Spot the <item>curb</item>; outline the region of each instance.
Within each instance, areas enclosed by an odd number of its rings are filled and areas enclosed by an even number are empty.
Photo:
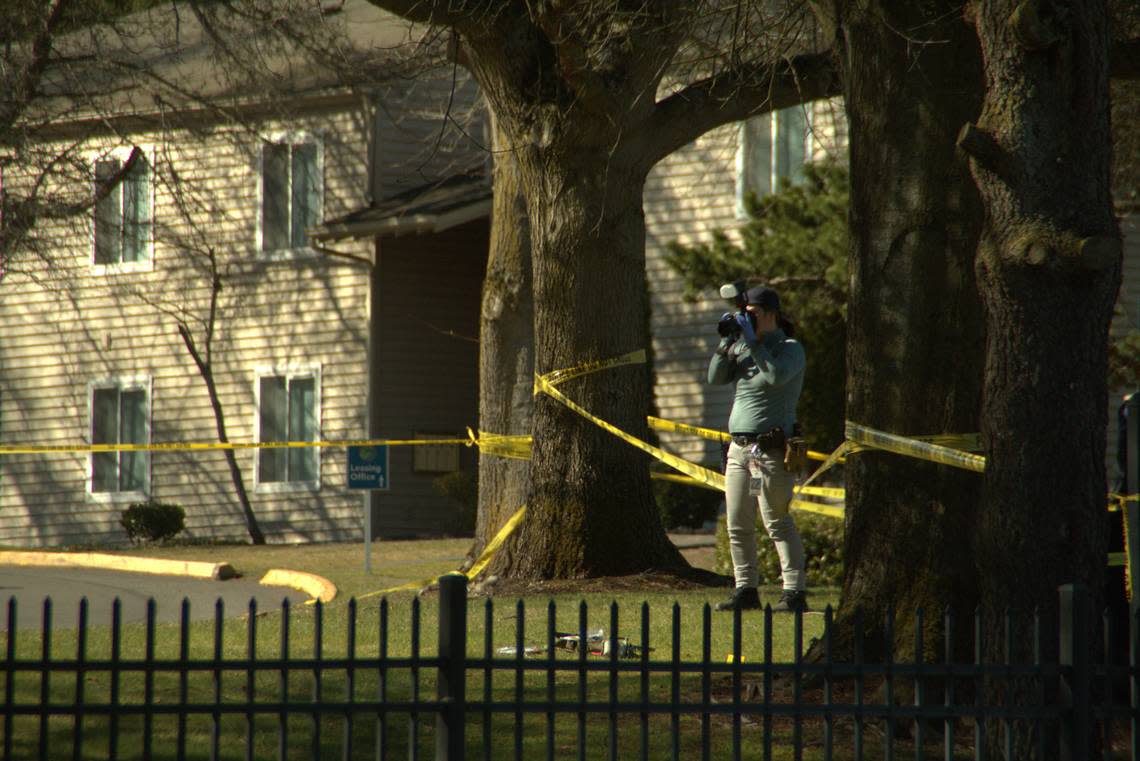
[[[337,590],[333,583],[322,577],[313,574],[285,569],[271,569],[263,575],[259,581],[260,585],[290,587],[306,593],[312,598],[325,604],[335,598]]]
[[[213,563],[202,561],[187,561],[114,555],[102,553],[76,553],[17,551],[0,551],[0,564],[23,566],[84,567],[141,573],[184,576],[203,579],[223,580],[236,577],[236,572],[228,562]]]

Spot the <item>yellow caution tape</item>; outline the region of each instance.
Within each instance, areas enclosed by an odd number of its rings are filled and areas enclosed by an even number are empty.
[[[378,590],[360,595],[355,598],[357,601],[377,596],[396,592],[407,591],[417,591],[435,582],[438,577],[432,577],[420,580]]]
[[[541,376],[549,385],[556,385],[577,377],[620,366],[644,363],[648,356],[643,348],[611,359],[586,362],[576,366],[569,368],[552,371]],[[537,383],[535,389],[535,394],[540,393]]]
[[[0,445],[0,455],[55,453],[89,453],[135,451],[159,452],[165,451],[224,450],[345,447],[354,446],[426,446],[469,445],[471,440],[464,438],[448,439],[419,439],[405,440],[383,439],[315,441],[253,442],[156,442],[141,444],[120,443],[116,444],[60,445]]]
[[[480,431],[476,434],[472,429],[468,428],[468,446],[477,445],[481,453],[512,459],[531,460],[532,441],[533,437],[529,435],[516,435],[496,434]]]
[[[1123,495],[1110,492],[1108,495],[1108,510],[1111,512],[1123,511],[1127,502],[1136,502],[1140,501],[1140,494]]]
[[[728,442],[731,438],[729,433],[697,426],[675,422],[652,416],[648,416],[647,421],[650,427],[659,431],[682,433],[713,441]]]
[[[724,443],[731,440],[731,435],[727,432],[677,422],[653,416],[648,416],[647,421],[650,427],[659,431],[679,433],[691,435],[708,440]],[[809,459],[820,461],[826,461],[827,455],[823,453],[809,450],[808,455]]]
[[[821,466],[817,468],[801,487],[806,487],[837,463],[842,462],[846,454],[850,453],[850,442],[845,442],[838,447],[826,458]]]
[[[794,490],[795,494],[838,500],[845,500],[845,489],[841,488],[828,487],[796,486]],[[689,476],[679,474],[651,471],[651,478],[655,480],[664,480],[697,487],[712,488],[702,481],[697,480]]]
[[[51,445],[0,445],[0,455],[12,454],[188,451],[367,446],[478,446],[483,454],[518,459],[531,459],[532,436],[495,434],[467,428],[467,438],[412,440],[376,439],[305,442],[192,442],[129,444]],[[845,499],[845,490],[808,486],[816,479],[849,454],[876,449],[978,472],[985,472],[985,457],[972,453],[981,450],[980,434],[940,434],[905,437],[846,421],[846,441],[829,455],[809,450],[809,457],[823,463],[794,493],[828,499]],[[545,393],[615,436],[646,452],[685,475],[652,473],[651,477],[723,491],[724,475],[650,445],[583,409],[555,388],[557,384],[605,369],[646,362],[646,351],[641,349],[607,360],[597,360],[535,376],[534,394]],[[478,575],[522,520],[526,510],[524,505],[507,521],[466,574],[470,579]],[[730,440],[729,433],[648,416],[647,423],[655,430],[683,433],[718,442]],[[842,519],[844,506],[794,499],[790,507]],[[1123,511],[1126,502],[1140,501],[1140,495],[1109,494],[1109,511]],[[363,597],[419,588],[434,582],[432,578],[372,592]],[[1131,600],[1130,564],[1126,562],[1126,587]]]
[[[846,427],[847,440],[866,446],[933,462],[983,473],[985,467],[985,457],[939,445],[889,433],[858,424],[847,420]]]
[[[1123,495],[1110,492],[1108,496],[1109,501],[1108,508],[1109,512],[1120,512],[1123,532],[1123,551],[1120,555],[1123,561],[1126,598],[1131,602],[1133,593],[1129,536],[1129,526],[1127,504],[1131,502],[1140,502],[1140,494]]]
[[[981,433],[971,433],[969,434],[939,434],[910,437],[915,440],[969,452],[982,452]]]
[[[475,562],[464,574],[470,580],[476,578],[486,567],[503,544],[522,522],[526,512],[526,506],[523,505],[508,519],[488,544],[484,547],[483,551]],[[355,598],[359,600],[401,591],[418,591],[436,582],[439,577],[435,576],[366,593]],[[448,573],[461,573],[459,570]]]
[[[1130,602],[1132,601],[1133,591],[1131,568],[1131,560],[1129,552],[1129,533],[1128,516],[1126,511],[1122,508],[1121,515],[1123,529],[1124,559],[1124,570],[1126,599]]]
[[[845,500],[845,489],[841,488],[827,487],[813,487],[804,485],[795,487],[795,493],[824,498],[828,499]]]
[[[536,388],[545,393],[593,423],[630,444],[648,453],[677,470],[715,488],[724,490],[724,479],[723,475],[702,467],[647,443],[627,433],[587,411],[564,395],[544,376],[536,376]]]
[[[910,441],[923,442],[970,453],[981,451],[980,434],[935,434],[904,437],[900,437]],[[848,454],[877,450],[882,448],[874,444],[858,443],[848,439],[849,445]],[[905,451],[898,454],[910,454]]]
[[[839,505],[832,505],[809,501],[793,499],[790,503],[789,507],[794,510],[819,514],[830,518],[843,519],[845,515],[845,510],[843,506]]]
[[[704,481],[700,481],[690,476],[676,473],[665,473],[657,471],[650,471],[650,479],[668,481],[691,486],[713,490],[717,490],[715,487]]]
[[[479,557],[466,573],[468,579],[476,578],[490,562],[497,551],[515,530],[522,521],[526,513],[526,506],[523,505],[510,517],[483,550]]]
[[[545,393],[596,425],[679,471],[684,475],[652,473],[652,478],[677,482],[722,491],[724,487],[724,475],[686,460],[647,443],[592,414],[574,402],[555,388],[555,383],[571,376],[558,372],[535,376],[535,393]],[[730,439],[727,433],[666,420],[651,416],[647,420],[649,426],[657,430],[686,433],[707,439],[722,442]],[[842,518],[844,513],[843,507],[795,499],[793,508],[835,517]],[[586,372],[636,361],[635,353],[611,360],[585,364],[573,369],[590,368]],[[832,498],[842,498],[844,490],[816,487],[805,491],[797,489],[801,493]],[[829,467],[842,457],[843,452],[837,452],[838,456],[828,457],[820,453],[813,453]],[[575,375],[586,374],[577,371]]]

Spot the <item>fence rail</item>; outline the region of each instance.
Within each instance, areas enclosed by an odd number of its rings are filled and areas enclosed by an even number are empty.
[[[372,758],[626,758],[804,758],[914,757],[983,758],[997,750],[1006,758],[1124,756],[1140,761],[1140,719],[1136,636],[1129,635],[1130,663],[1116,663],[1112,621],[1104,620],[1105,646],[1097,648],[1088,636],[1089,596],[1079,586],[1060,589],[1060,628],[1049,630],[1037,616],[1019,622],[1007,613],[1005,655],[997,660],[984,657],[981,616],[973,616],[973,660],[961,663],[953,633],[961,622],[946,612],[943,662],[865,660],[862,622],[856,621],[850,659],[840,660],[832,655],[832,614],[827,609],[817,659],[805,660],[803,617],[794,615],[792,662],[773,660],[773,612],[763,612],[763,659],[753,663],[742,658],[745,618],[733,614],[730,659],[716,662],[710,646],[713,617],[706,604],[700,622],[701,658],[683,661],[680,607],[673,606],[668,657],[651,657],[648,607],[642,607],[638,637],[619,636],[617,605],[611,606],[608,635],[594,636],[605,656],[588,653],[587,608],[580,606],[576,633],[557,632],[554,603],[548,605],[544,644],[527,655],[524,605],[517,603],[513,655],[503,657],[493,643],[493,602],[485,604],[483,642],[470,640],[465,577],[441,578],[437,653],[422,654],[420,601],[412,601],[409,656],[392,657],[388,601],[378,603],[375,648],[358,653],[358,605],[351,600],[335,624],[344,634],[344,656],[327,657],[326,613],[318,603],[303,625],[312,627],[312,656],[293,655],[290,634],[299,623],[286,602],[280,611],[278,655],[258,653],[259,611],[251,600],[245,627],[245,656],[233,657],[223,646],[222,609],[218,607],[209,657],[191,657],[188,607],[184,602],[178,642],[160,642],[152,600],[141,639],[142,657],[124,657],[124,650],[140,650],[137,637],[126,647],[119,606],[113,608],[108,657],[91,657],[87,605],[82,602],[72,657],[54,653],[51,601],[45,600],[37,654],[18,653],[17,604],[9,600],[7,638],[0,674],[3,685],[3,759],[46,758]],[[1015,662],[1015,636],[1029,637],[1029,662]],[[923,653],[924,617],[919,610],[914,623],[915,653]],[[1041,656],[1045,634],[1059,646],[1056,659]],[[891,641],[893,615],[879,632]],[[177,644],[177,656],[157,655]],[[578,644],[574,653],[557,647]]]

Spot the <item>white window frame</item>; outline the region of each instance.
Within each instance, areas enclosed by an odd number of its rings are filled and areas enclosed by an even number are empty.
[[[256,148],[257,189],[255,243],[257,257],[273,260],[311,257],[316,255],[316,251],[310,246],[264,250],[264,192],[265,184],[263,143],[287,144],[291,146],[298,144],[313,144],[316,149],[316,186],[317,206],[315,217],[319,222],[324,219],[325,192],[324,149],[324,135],[305,130],[294,130],[272,132],[262,136]],[[290,223],[293,211],[291,201],[289,205]],[[290,179],[290,198],[292,180]]]
[[[781,172],[778,159],[779,123],[779,114],[790,109],[800,109],[804,115],[804,164],[813,161],[815,148],[814,125],[814,108],[810,102],[752,117],[752,119],[770,119],[768,152],[770,157],[770,167],[769,188],[778,188]],[[738,220],[746,220],[748,216],[744,201],[750,189],[746,187],[746,164],[749,154],[747,121],[740,121],[738,125],[738,135],[736,156],[735,201],[735,213]]]
[[[153,383],[150,375],[134,375],[98,379],[87,383],[87,439],[93,442],[95,409],[94,396],[96,390],[114,388],[120,391],[141,389],[145,392],[147,408],[144,422],[146,443],[150,444],[152,440],[153,398]],[[97,503],[123,503],[140,501],[149,498],[151,493],[152,473],[152,452],[148,451],[144,453],[145,473],[142,490],[126,491],[94,491],[94,453],[89,453],[87,458],[86,493],[88,500]]]
[[[285,377],[289,382],[298,378],[314,378],[314,393],[316,440],[322,440],[322,366],[318,364],[290,364],[278,366],[259,366],[254,369],[254,411],[253,430],[255,442],[261,442],[261,379],[265,377]],[[311,481],[277,481],[265,482],[261,480],[260,449],[253,449],[253,465],[255,492],[263,494],[309,492],[319,492],[322,479],[322,464],[321,449],[316,447],[316,479]]]
[[[89,216],[90,264],[94,273],[100,275],[128,272],[152,272],[155,267],[155,221],[157,173],[156,152],[154,145],[127,145],[116,147],[106,151],[90,153],[87,158],[89,170],[89,187],[92,193],[96,179],[96,164],[101,160],[113,159],[122,162],[127,161],[135,148],[141,150],[150,170],[147,192],[148,217],[149,221],[144,260],[135,262],[96,263],[96,210],[94,202]]]

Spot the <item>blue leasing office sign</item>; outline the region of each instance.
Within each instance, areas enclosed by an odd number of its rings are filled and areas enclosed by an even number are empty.
[[[389,457],[387,444],[376,446],[347,446],[347,486],[351,489],[378,490],[389,490]]]

